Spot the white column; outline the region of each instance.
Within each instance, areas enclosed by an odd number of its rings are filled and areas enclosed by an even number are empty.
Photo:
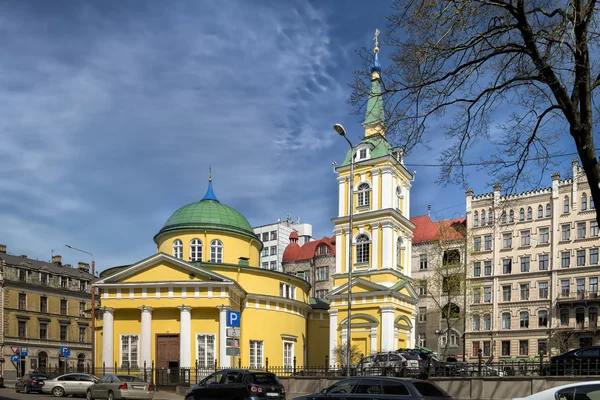
[[[381,327],[382,331],[381,346],[381,351],[386,352],[396,350],[393,348],[394,332],[394,307],[390,306],[380,306],[381,314]]]
[[[399,332],[398,328],[395,328],[394,326],[394,340],[392,349],[394,350],[398,348],[398,344]],[[404,347],[411,348],[411,346],[409,345],[408,345]]]
[[[114,360],[113,356],[114,346],[114,310],[111,308],[106,308],[105,306],[103,316],[103,324],[102,347],[102,359],[103,365],[107,368],[114,368]]]
[[[346,193],[348,193],[348,191],[345,187],[346,178],[344,177],[338,177],[338,216],[340,217],[346,215],[345,210],[347,202],[346,200],[345,202]]]
[[[399,234],[397,236],[393,229],[392,232],[392,267],[393,269],[397,269],[397,265],[402,265],[402,259],[398,260],[397,259],[398,251],[397,246],[398,248],[398,240],[397,242],[398,237],[401,237],[401,233],[397,233]]]
[[[413,313],[411,319],[411,321],[412,327],[410,332],[411,348],[413,348],[417,345],[416,340],[416,313]]]
[[[227,311],[231,308],[228,306],[220,306],[216,308],[218,308],[220,312],[219,315],[219,356],[218,363],[220,368],[229,368],[231,363],[230,362],[230,357],[226,355],[226,351],[227,325]]]
[[[378,351],[377,344],[377,327],[372,327],[370,331],[370,346],[371,354],[373,354],[377,352]]]
[[[404,269],[403,273],[408,277],[412,277],[412,235],[408,234],[406,238],[407,241],[406,246],[406,256],[407,264]]]
[[[335,230],[336,242],[336,254],[337,256],[335,257],[336,261],[336,274],[341,274],[342,272],[342,257],[341,253],[343,252],[342,237],[342,233],[341,229],[337,229]]]
[[[152,307],[142,306],[138,307],[141,311],[141,326],[140,349],[140,356],[141,366],[144,366],[144,362],[147,368],[149,368],[152,366]]]
[[[370,269],[378,269],[379,265],[379,228],[378,223],[374,223],[376,224],[371,225],[372,229],[372,256]]]
[[[372,171],[372,201],[371,210],[378,210],[379,208],[379,171],[380,170],[376,169]]]
[[[410,189],[412,185],[408,182],[405,187],[406,189],[404,195],[404,205],[403,214],[408,220],[410,217]]]
[[[182,305],[177,307],[180,309],[180,358],[179,362],[180,367],[185,368],[191,368],[191,306]]]
[[[329,312],[330,323],[329,346],[329,364],[333,366],[336,361],[336,356],[335,349],[337,346],[337,342],[338,334],[337,336],[338,320],[338,310],[331,309],[327,312]]]
[[[392,224],[388,222],[382,223],[383,232],[382,243],[382,256],[381,269],[392,268],[393,248],[393,243]]]
[[[346,261],[345,266],[345,272],[347,275],[350,270],[350,259],[348,256],[349,252],[350,238],[348,231],[346,231],[345,236],[346,236],[345,249],[345,257]]]
[[[392,173],[391,168],[382,169],[382,186],[381,190],[382,196],[382,201],[381,208],[384,209],[389,208],[393,208],[393,198],[392,194],[393,186]]]

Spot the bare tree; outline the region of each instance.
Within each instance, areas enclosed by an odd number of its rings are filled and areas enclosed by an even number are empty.
[[[597,0],[396,0],[388,24],[386,44],[392,47],[392,65],[383,70],[384,89],[381,95],[386,105],[386,129],[408,151],[421,144],[425,146],[435,133],[431,126],[444,131],[449,145],[440,155],[442,167],[440,178],[442,183],[466,181],[465,167],[473,163],[488,166],[493,176],[509,190],[514,190],[518,182],[526,177],[541,176],[556,156],[564,156],[564,138],[569,134],[574,142],[596,204],[600,204],[600,167],[597,160],[593,130],[598,114],[594,96],[600,84],[600,64],[590,56],[599,53]],[[350,102],[359,108],[363,107],[369,94],[369,85],[364,82],[365,73],[360,72],[352,84],[353,90]],[[496,148],[489,158],[474,160],[469,152],[482,140]],[[450,117],[446,126],[439,126],[436,119],[446,113]],[[600,223],[600,207],[596,207],[597,218]],[[365,60],[373,57],[362,50]]]
[[[333,353],[336,360],[332,360],[334,365],[338,364],[344,368],[346,367],[347,350],[348,346],[346,342],[340,344],[335,347]],[[360,360],[362,355],[359,346],[353,344],[350,349],[350,365],[357,364]]]
[[[571,350],[575,347],[572,342],[575,337],[575,332],[567,330],[562,330],[558,327],[548,331],[549,337],[548,346],[548,350],[552,353],[561,354],[567,352]]]

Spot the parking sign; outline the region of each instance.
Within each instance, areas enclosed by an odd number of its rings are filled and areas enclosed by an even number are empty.
[[[228,310],[227,313],[227,326],[230,327],[240,327],[240,322],[241,316],[240,312],[236,311]]]

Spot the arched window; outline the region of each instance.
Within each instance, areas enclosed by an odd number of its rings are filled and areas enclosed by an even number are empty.
[[[541,310],[539,311],[538,312],[538,327],[547,327],[548,325],[548,312],[545,310]]]
[[[86,358],[84,353],[80,353],[77,357],[77,372],[81,373],[85,372],[85,362]]]
[[[527,212],[527,219],[530,220],[532,219],[532,207],[528,207]]]
[[[521,311],[520,314],[520,328],[529,328],[529,315],[528,311]]]
[[[502,224],[506,224],[507,222],[507,218],[506,211],[502,211],[501,216],[501,222]]]
[[[38,371],[41,373],[45,373],[48,367],[48,355],[45,351],[41,351],[38,355]]]
[[[510,329],[511,327],[511,316],[510,312],[503,312],[502,315],[502,329]]]
[[[538,216],[536,217],[540,218],[543,218],[543,209],[542,205],[539,205],[538,208]]]
[[[210,246],[211,253],[210,262],[215,263],[222,263],[223,243],[219,240],[213,240],[210,245]]]
[[[451,328],[449,332],[447,329],[443,331],[440,335],[440,344],[444,347],[448,345],[450,347],[457,347],[459,344],[460,333],[453,328]]]
[[[396,191],[396,208],[399,209],[401,208],[401,199],[403,198],[401,186],[397,186]]]
[[[595,207],[594,203],[594,199],[592,195],[590,195],[589,200],[589,204],[590,202],[589,207],[590,209],[594,209]]]
[[[370,204],[370,188],[368,184],[367,183],[363,183],[358,186],[357,191],[358,207],[368,207]]]
[[[356,253],[355,257],[356,259],[356,263],[368,263],[370,254],[370,241],[367,235],[362,234],[357,237],[356,242]]]
[[[473,226],[476,227],[479,225],[479,214],[476,210],[474,213],[474,215]]]
[[[563,203],[563,213],[569,213],[569,197],[567,196],[565,196]]]
[[[512,210],[510,210],[509,215],[509,223],[513,223],[514,221],[514,211]]]
[[[175,258],[182,259],[183,257],[183,245],[181,240],[177,239],[173,242],[173,255]]]
[[[493,214],[491,209],[489,209],[488,214],[488,225],[492,225],[493,221]]]
[[[484,226],[486,225],[486,214],[485,210],[482,210],[481,213],[481,225]]]
[[[550,217],[551,215],[551,208],[550,204],[547,204],[546,207],[546,217]]]
[[[583,211],[587,210],[587,196],[584,192],[581,197],[581,210]]]
[[[190,261],[194,262],[198,261],[202,261],[202,242],[200,239],[194,238],[190,243]]]
[[[396,265],[398,269],[402,269],[402,258],[403,242],[402,237],[398,237],[396,245]]]
[[[525,219],[525,212],[523,208],[521,208],[519,212],[519,219],[520,221],[524,221]]]

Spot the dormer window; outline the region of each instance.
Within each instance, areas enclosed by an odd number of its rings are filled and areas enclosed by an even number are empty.
[[[317,249],[317,254],[319,255],[323,255],[330,254],[331,250],[330,249],[327,245],[323,244],[324,245],[320,245]]]
[[[357,148],[355,158],[356,156],[356,161],[366,160],[366,159],[370,158],[370,151],[368,147],[363,147],[358,149]]]
[[[361,149],[359,152],[359,159],[365,159],[367,156],[367,150],[365,149]]]
[[[370,187],[367,183],[363,183],[359,185],[357,189],[358,207],[369,207],[370,203]]]

